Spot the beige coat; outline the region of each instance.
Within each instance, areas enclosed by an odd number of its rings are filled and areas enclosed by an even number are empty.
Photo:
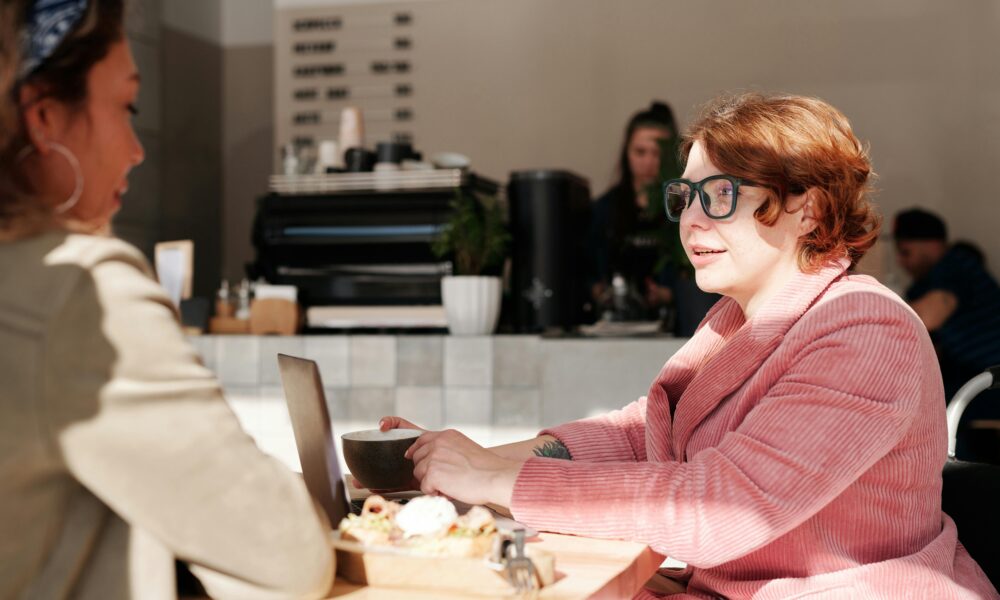
[[[327,523],[317,512],[300,477],[257,449],[224,401],[218,383],[183,337],[175,312],[139,251],[121,241],[100,237],[52,233],[0,245],[0,598],[167,598],[175,596],[173,559],[186,560],[213,596],[241,598],[318,597],[333,583],[333,557],[326,541]]]

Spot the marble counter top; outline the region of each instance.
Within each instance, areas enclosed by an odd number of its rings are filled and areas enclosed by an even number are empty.
[[[532,435],[541,428],[617,409],[645,394],[663,364],[688,340],[684,338],[551,338],[529,335],[462,337],[443,335],[408,335],[212,336],[190,337],[208,367],[216,372],[237,415],[262,447],[273,444],[279,457],[296,463],[276,360],[278,352],[311,358],[319,364],[332,419],[340,432],[373,427],[381,415],[400,414],[427,428],[457,427],[483,444],[502,443]]]

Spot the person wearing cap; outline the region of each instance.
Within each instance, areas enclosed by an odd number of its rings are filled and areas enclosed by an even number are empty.
[[[912,278],[912,282],[905,292],[905,298],[924,323],[931,335],[939,354],[947,397],[951,397],[961,385],[987,367],[1000,364],[1000,285],[986,269],[981,255],[964,243],[949,245],[945,223],[936,214],[914,207],[896,214],[893,233],[895,239],[898,263]]]
[[[898,213],[893,224],[898,263],[912,278],[912,282],[905,292],[905,298],[927,327],[936,349],[942,373],[946,399],[952,398],[962,385],[988,367],[1000,364],[1000,285],[986,269],[982,252],[971,243],[961,241],[949,245],[946,224],[936,214],[914,207]],[[1000,393],[989,391],[983,393],[963,414],[958,437],[957,456],[962,459],[995,462],[1000,458],[995,448],[978,447],[971,443],[969,425],[972,421],[1000,418]]]

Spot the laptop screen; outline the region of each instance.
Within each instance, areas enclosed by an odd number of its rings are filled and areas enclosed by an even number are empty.
[[[278,354],[279,369],[305,483],[311,495],[321,504],[334,529],[351,510],[351,505],[346,492],[345,480],[341,471],[338,454],[319,369],[315,361],[282,354]]]

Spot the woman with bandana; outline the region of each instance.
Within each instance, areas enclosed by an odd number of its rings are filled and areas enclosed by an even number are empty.
[[[331,587],[334,561],[326,540],[328,525],[309,496],[301,478],[259,451],[229,410],[214,379],[185,340],[172,307],[139,251],[110,235],[110,221],[124,199],[129,171],[144,159],[131,124],[140,79],[123,32],[123,0],[0,0],[0,373],[0,598],[176,598],[175,561],[184,561],[213,597],[260,598],[322,597]]]

